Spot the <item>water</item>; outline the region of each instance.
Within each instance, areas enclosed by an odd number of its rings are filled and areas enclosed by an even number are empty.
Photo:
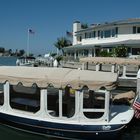
[[[0,66],[4,65],[5,66],[12,66],[16,65],[16,62],[17,58],[15,57],[0,57]]]
[[[3,139],[6,140],[12,139],[17,140],[33,140],[31,139],[38,140],[58,140],[56,139],[43,136],[39,136],[39,135],[32,134],[15,129],[11,128],[10,128],[1,124],[0,125],[0,139],[3,140]],[[129,125],[124,131],[119,139],[120,140],[140,140],[140,120],[133,120]],[[5,66],[9,65],[12,66],[16,65],[16,58],[14,57],[0,57],[0,65],[7,65]]]

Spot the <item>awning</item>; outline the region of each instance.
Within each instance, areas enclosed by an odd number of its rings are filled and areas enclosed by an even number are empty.
[[[25,86],[31,87],[35,82],[40,88],[45,88],[49,85],[52,84],[54,87],[59,88],[64,88],[68,85],[70,85],[75,89],[80,89],[84,86],[88,86],[90,88],[88,89],[96,90],[101,89],[99,88],[104,87],[109,90],[115,87],[116,85],[117,78],[117,74],[109,72],[100,72],[85,70],[72,69],[64,68],[52,68],[30,67],[10,66],[1,66],[0,69],[0,82],[3,83],[7,81],[9,81],[11,85],[16,85],[20,82]]]
[[[63,48],[64,51],[74,50],[85,49],[90,49],[95,47],[99,48],[97,47],[113,47],[121,45],[128,46],[135,45],[133,46],[138,45],[140,45],[140,39],[128,39],[126,40],[127,39],[123,40],[119,41],[121,40],[116,40],[114,39],[113,43],[112,41],[108,42],[104,41],[106,42],[96,42],[92,44],[85,44],[87,45],[83,44],[85,45],[79,44]]]

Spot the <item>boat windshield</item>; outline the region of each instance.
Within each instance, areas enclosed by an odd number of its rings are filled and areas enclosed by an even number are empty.
[[[0,83],[0,106],[4,104],[4,83]]]
[[[10,105],[13,109],[17,109],[25,111],[33,112],[33,113],[37,112],[40,108],[40,92],[39,88],[35,84],[31,87],[27,87],[23,86],[20,82],[18,85],[10,85]]]
[[[96,119],[100,118],[104,115],[105,103],[105,93],[103,92],[96,92],[92,90],[88,90],[88,89],[89,88],[83,90],[83,110],[84,116],[90,119]]]
[[[70,117],[74,116],[75,112],[75,92],[70,86],[66,86],[64,89],[60,90],[56,88],[52,87],[48,87],[47,90],[47,108],[50,115],[54,117],[63,117],[72,118]]]

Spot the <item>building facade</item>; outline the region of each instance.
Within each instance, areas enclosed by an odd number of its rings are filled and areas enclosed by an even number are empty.
[[[128,55],[129,56],[135,56],[140,55],[140,18],[135,18],[137,19],[130,19],[117,21],[111,22],[106,22],[102,24],[93,24],[87,28],[86,29],[82,29],[81,23],[78,21],[74,22],[73,25],[73,45],[68,47],[64,48],[65,55],[68,56],[72,57],[75,59],[82,57],[91,57],[98,56],[98,52],[101,50],[105,50],[108,52],[112,51],[112,47],[113,48],[124,45],[123,46],[127,47]]]

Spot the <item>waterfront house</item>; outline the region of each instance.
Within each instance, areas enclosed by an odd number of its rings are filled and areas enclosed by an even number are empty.
[[[120,21],[107,22],[100,24],[93,24],[87,28],[85,29],[83,29],[80,22],[78,21],[74,22],[73,25],[73,45],[68,47],[64,48],[65,55],[69,57],[73,57],[75,59],[83,57],[89,57],[98,56],[100,50],[106,50],[107,52],[111,52],[113,47],[114,48],[119,46],[123,46],[127,47],[127,53],[129,57],[137,57],[140,53],[140,18],[132,18],[134,19],[118,20]]]

